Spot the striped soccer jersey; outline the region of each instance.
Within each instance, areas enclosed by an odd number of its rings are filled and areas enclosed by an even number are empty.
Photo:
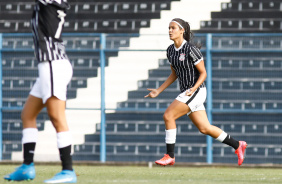
[[[36,0],[36,2],[32,16],[31,22],[32,26],[33,37],[35,49],[35,55],[38,61],[38,62],[64,59],[68,59],[65,50],[61,36],[62,31],[63,27],[65,21],[66,11],[69,7],[67,0]]]
[[[200,51],[197,47],[192,45],[185,40],[184,40],[182,44],[179,48],[175,48],[174,44],[170,45],[167,49],[167,57],[176,74],[178,79],[181,92],[183,92],[188,89],[192,88],[196,83],[199,77],[199,73],[196,67],[194,66],[204,59]],[[205,87],[205,86],[204,82],[200,87]]]

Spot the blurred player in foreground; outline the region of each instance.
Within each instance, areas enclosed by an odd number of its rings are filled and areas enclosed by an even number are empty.
[[[166,135],[165,139],[167,150],[167,152],[162,159],[155,161],[156,164],[163,165],[173,165],[175,162],[174,150],[176,139],[176,125],[175,120],[184,115],[187,114],[193,123],[199,130],[203,134],[208,135],[223,143],[233,147],[238,157],[238,165],[242,164],[244,160],[244,153],[247,146],[247,143],[243,141],[237,141],[219,128],[210,124],[207,117],[204,105],[204,102],[206,98],[206,88],[204,82],[207,76],[202,54],[197,46],[193,45],[191,41],[192,34],[190,30],[190,25],[185,21],[176,17],[169,24],[169,37],[174,43],[167,48],[167,57],[171,65],[171,73],[164,83],[157,89],[147,89],[151,92],[144,97],[155,98],[177,79],[178,79],[181,92],[165,111],[163,118],[165,122],[166,130],[165,129]]]
[[[70,7],[66,0],[36,0],[31,22],[32,24],[33,37],[35,50],[35,55],[38,61],[38,69],[39,75],[28,97],[23,109],[21,116],[23,124],[23,135],[22,139],[23,149],[23,156],[24,160],[22,165],[16,169],[16,171],[5,176],[4,179],[14,181],[31,180],[35,178],[35,170],[33,160],[35,147],[37,139],[38,131],[36,124],[36,120],[37,116],[44,107],[46,107],[50,119],[57,133],[57,144],[59,151],[62,164],[62,171],[57,174],[52,178],[43,182],[48,183],[76,183],[77,179],[76,175],[72,167],[71,146],[71,134],[67,124],[65,112],[67,86],[71,79],[73,72],[72,67],[65,52],[65,48],[62,42],[61,35],[63,27],[65,21],[66,11]]]

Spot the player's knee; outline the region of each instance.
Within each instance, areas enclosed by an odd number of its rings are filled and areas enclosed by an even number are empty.
[[[175,120],[173,115],[170,113],[164,113],[163,118],[164,121],[167,122],[174,120]]]
[[[24,111],[22,111],[21,114],[21,119],[23,123],[27,122],[31,122],[31,121],[35,120],[35,117],[31,117],[29,114]]]
[[[198,129],[200,130],[199,131],[203,134],[205,135],[209,135],[210,130],[209,127],[202,127]]]
[[[24,112],[22,110],[21,115],[21,120],[24,122],[26,118],[26,116]]]
[[[48,112],[48,116],[49,116],[51,122],[55,123],[58,122],[59,118],[57,114],[57,113]]]

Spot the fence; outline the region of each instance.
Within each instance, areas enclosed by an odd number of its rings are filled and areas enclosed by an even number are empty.
[[[81,111],[100,112],[100,118],[92,137],[87,136],[87,131],[81,135],[86,140],[75,143],[74,154],[74,159],[85,159],[105,161],[118,161],[116,157],[121,155],[121,161],[149,161],[151,154],[159,157],[164,145],[164,135],[157,131],[163,127],[159,122],[159,114],[163,112],[169,103],[178,93],[178,84],[172,85],[157,101],[139,98],[145,93],[146,88],[158,87],[169,73],[168,63],[165,57],[165,50],[170,43],[167,37],[163,35],[113,34],[64,34],[64,39],[68,55],[74,67],[74,77],[69,87],[67,111]],[[282,34],[196,34],[194,41],[201,43],[208,75],[206,82],[208,93],[206,109],[211,124],[214,120],[223,122],[217,125],[229,133],[243,138],[249,142],[250,163],[258,163],[265,162],[280,163],[282,157],[278,154],[282,151],[279,144],[281,124],[282,105],[280,101],[282,60],[280,54],[282,46],[281,38]],[[36,78],[36,62],[33,56],[33,46],[31,34],[0,34],[0,50],[2,86],[0,97],[2,102],[1,107],[1,133],[1,159],[10,159],[15,160],[12,153],[21,151],[20,139],[21,129],[19,114],[24,104],[24,100]],[[193,128],[181,118],[178,125],[179,145],[176,149],[180,161],[195,161],[211,163],[216,162],[230,162],[231,154],[229,148],[213,142],[208,135],[205,141],[196,134],[192,132]],[[100,81],[100,100],[97,101],[97,89],[90,98],[96,99],[92,102],[89,98],[80,102],[75,101],[81,88],[89,88],[91,82],[97,86],[98,77]],[[118,82],[117,86],[129,86],[129,84],[121,85],[122,79],[135,82],[137,89],[128,87],[120,93],[115,91],[121,87],[113,88],[118,97],[127,94],[128,98],[111,98],[112,94],[108,92],[111,86]],[[150,134],[152,138],[147,140],[145,135],[143,142],[134,137],[130,138],[130,131],[143,137],[141,128],[144,124],[149,133],[151,129],[156,129],[155,133]],[[46,129],[44,122],[48,119],[44,110],[38,122],[39,130]],[[132,142],[128,140],[119,140],[113,136],[119,133],[120,125],[124,126],[119,137],[129,137]],[[120,63],[125,65],[111,70],[110,59],[112,63]],[[117,76],[125,74],[121,71],[133,71],[133,74],[126,78]],[[195,140],[196,144],[186,143],[187,138]],[[154,64],[146,62],[148,57],[154,60]],[[110,84],[106,85],[106,80],[115,81]],[[144,62],[146,66],[140,65],[137,61]],[[119,117],[123,120],[113,119],[112,116]],[[145,76],[143,71],[150,71]],[[110,141],[105,141],[108,134]],[[140,116],[141,122],[135,117]],[[154,123],[148,123],[152,118]],[[106,121],[108,116],[111,121]],[[258,161],[261,157],[265,160]],[[124,120],[125,116],[130,118]],[[222,159],[223,155],[226,159]]]

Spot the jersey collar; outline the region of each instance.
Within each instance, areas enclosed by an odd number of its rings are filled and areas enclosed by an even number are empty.
[[[174,45],[174,49],[177,51],[179,51],[187,41],[184,39],[180,47],[178,48],[175,47],[175,45]]]

